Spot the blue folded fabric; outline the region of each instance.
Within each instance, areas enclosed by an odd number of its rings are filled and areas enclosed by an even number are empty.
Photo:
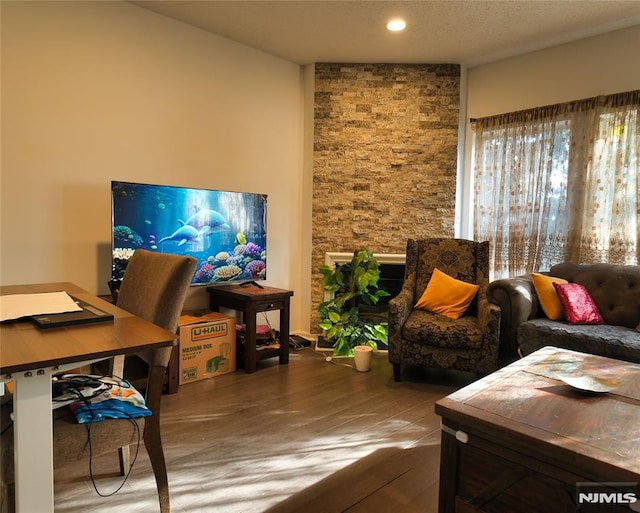
[[[118,399],[109,399],[95,403],[87,402],[89,403],[80,402],[72,403],[70,407],[76,418],[79,423],[98,422],[106,419],[129,418],[137,418],[149,416],[153,413],[145,406],[136,406],[127,401],[123,401]]]

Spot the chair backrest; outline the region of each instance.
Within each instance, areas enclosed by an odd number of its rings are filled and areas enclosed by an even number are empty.
[[[176,332],[179,319],[188,289],[197,264],[196,260],[191,257],[157,253],[138,249],[129,260],[119,291],[117,305],[123,309],[170,331]],[[167,366],[172,348],[166,348],[161,350],[144,352],[139,355],[150,365],[156,365]]]
[[[405,280],[411,273],[415,273],[415,297],[419,297],[424,291],[430,279],[435,268],[454,278],[481,286],[477,297],[484,296],[489,283],[489,241],[479,242],[462,239],[448,238],[432,238],[428,239],[411,239],[407,240]],[[475,311],[476,299],[469,309],[470,313]]]

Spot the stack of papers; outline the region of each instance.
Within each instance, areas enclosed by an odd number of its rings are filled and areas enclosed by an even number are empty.
[[[40,293],[5,295],[0,297],[0,322],[22,318],[36,315],[47,314],[52,314],[82,311],[82,307],[77,304],[71,296],[63,291],[61,292]]]

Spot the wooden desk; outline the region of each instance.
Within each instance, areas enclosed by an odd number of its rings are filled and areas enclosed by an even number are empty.
[[[279,364],[288,364],[289,358],[290,299],[293,295],[293,291],[267,287],[261,288],[251,284],[247,285],[219,286],[206,287],[210,298],[210,310],[219,311],[221,307],[229,308],[243,313],[243,321],[246,325],[246,337],[243,352],[244,368],[247,373],[255,373],[257,361],[277,356],[279,357]],[[278,349],[266,349],[256,350],[256,313],[271,310],[280,310],[280,337]]]
[[[439,513],[495,511],[563,513],[576,510],[578,483],[592,487],[597,483],[608,483],[610,493],[634,492],[640,498],[640,365],[551,347],[546,347],[436,402],[435,412],[442,416],[442,432]],[[557,378],[556,373],[568,371],[618,380],[622,383],[616,390],[606,393],[587,393],[576,390]],[[599,505],[580,504],[580,511],[614,511]]]
[[[40,330],[28,322],[14,322],[0,325],[0,380],[5,381],[14,380],[14,444],[16,499],[16,513],[46,513],[54,511],[51,379],[53,374],[106,358],[134,353],[142,350],[169,346],[177,344],[177,335],[152,324],[92,295],[69,282],[0,287],[0,295],[59,291],[64,290],[78,298],[103,310],[114,314],[113,322],[102,323],[46,330]]]

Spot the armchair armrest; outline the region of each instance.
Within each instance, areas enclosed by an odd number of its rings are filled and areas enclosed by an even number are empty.
[[[489,372],[493,371],[499,360],[500,338],[501,308],[497,305],[488,301],[485,293],[478,300],[478,321],[483,334],[482,360],[486,362],[486,365],[492,367]]]
[[[483,298],[479,298],[478,305],[478,317],[480,325],[484,333],[487,334],[493,332],[498,333],[501,317],[501,307],[495,303],[489,302],[486,296]]]
[[[509,363],[519,358],[518,347],[516,338],[518,326],[527,320],[539,316],[539,303],[530,276],[519,276],[511,278],[501,279],[491,282],[487,290],[487,297],[490,302],[499,306],[501,310],[500,329],[500,360],[502,364]]]
[[[388,306],[388,334],[389,356],[390,361],[395,362],[399,362],[399,346],[402,328],[412,310],[415,303],[414,293],[415,287],[415,273],[411,273],[405,280],[402,288],[399,294],[389,301]]]
[[[415,303],[414,298],[415,275],[411,274],[405,281],[399,294],[389,301],[388,305],[389,311],[389,335],[397,333],[403,326],[412,310]]]

